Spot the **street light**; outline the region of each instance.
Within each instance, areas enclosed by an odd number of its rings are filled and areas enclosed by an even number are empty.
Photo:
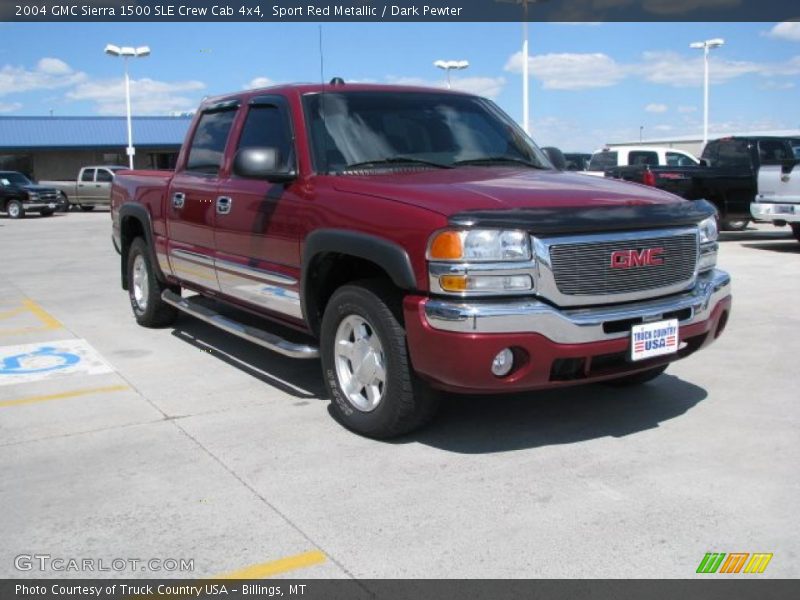
[[[438,68],[445,70],[447,74],[447,86],[449,90],[451,88],[450,71],[453,70],[462,70],[469,67],[469,62],[465,60],[456,61],[454,60],[447,61],[443,60],[436,60],[433,64]]]
[[[127,123],[127,135],[128,145],[126,151],[128,156],[130,169],[134,169],[134,157],[135,151],[132,140],[131,104],[130,93],[130,81],[128,69],[128,60],[130,57],[137,58],[142,58],[150,55],[150,49],[148,46],[134,47],[125,46],[121,47],[115,45],[109,44],[105,47],[104,52],[109,55],[115,57],[122,57],[124,60]]]
[[[704,117],[703,144],[705,145],[708,140],[708,125],[709,103],[709,53],[710,49],[721,47],[725,43],[724,39],[718,38],[714,38],[706,41],[690,43],[690,48],[697,49],[703,49],[704,53]]]

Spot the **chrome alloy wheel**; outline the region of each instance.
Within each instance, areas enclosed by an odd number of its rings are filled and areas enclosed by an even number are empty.
[[[376,332],[369,322],[359,315],[350,315],[341,321],[336,331],[334,352],[336,372],[339,384],[351,404],[361,412],[371,412],[378,406],[384,395],[386,384],[386,370],[383,346]]]
[[[137,306],[141,311],[147,311],[149,288],[149,280],[146,262],[142,254],[139,254],[135,257],[132,272],[133,295]]]
[[[8,205],[8,213],[9,217],[15,219],[20,216],[20,206],[17,202],[13,202]]]

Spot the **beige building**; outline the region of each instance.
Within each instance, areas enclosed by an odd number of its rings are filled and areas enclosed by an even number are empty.
[[[607,146],[611,148],[619,146],[662,146],[682,150],[690,153],[698,157],[702,154],[703,147],[702,134],[691,136],[669,136],[650,138],[641,140],[608,143]],[[709,135],[709,139],[717,139],[725,137],[732,137],[737,136],[748,137],[752,136],[757,137],[764,136],[773,137],[794,137],[800,139],[800,129],[793,129],[789,130],[772,130],[764,131],[732,132],[723,134],[715,133]]]

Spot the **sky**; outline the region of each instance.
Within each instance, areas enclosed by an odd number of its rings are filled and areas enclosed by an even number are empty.
[[[688,48],[691,42],[722,36],[727,44],[711,53],[710,131],[715,132],[800,128],[800,22],[772,23],[532,23],[529,28],[532,136],[541,145],[555,145],[566,151],[592,151],[606,143],[638,139],[641,131],[644,139],[702,133],[702,52]],[[123,115],[124,111],[123,61],[102,54],[105,44],[151,46],[152,56],[130,61],[134,115],[164,115],[193,109],[204,96],[275,83],[320,81],[319,24],[311,23],[0,23],[0,115]],[[432,65],[436,59],[469,60],[470,68],[453,74],[453,87],[490,97],[519,122],[522,117],[522,24],[516,23],[327,23],[322,25],[324,80],[337,76],[349,81],[445,85],[444,73]]]

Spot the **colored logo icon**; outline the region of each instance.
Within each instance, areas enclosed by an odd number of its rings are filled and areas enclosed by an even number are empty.
[[[707,574],[720,573],[731,574],[746,573],[750,574],[763,573],[774,555],[771,553],[706,553],[696,570],[697,573]]]

